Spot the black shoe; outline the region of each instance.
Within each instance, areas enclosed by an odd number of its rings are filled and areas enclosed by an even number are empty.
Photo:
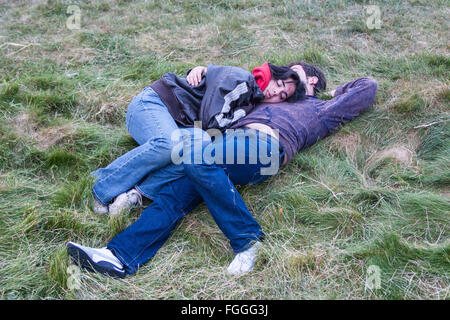
[[[105,248],[99,248],[101,249],[86,247],[72,242],[68,242],[66,246],[68,254],[73,262],[81,267],[86,269],[90,271],[96,271],[102,274],[105,274],[115,278],[125,278],[125,271],[122,264],[114,255],[111,251]]]

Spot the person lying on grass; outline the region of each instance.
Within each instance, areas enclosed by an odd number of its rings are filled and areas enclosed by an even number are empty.
[[[181,78],[172,73],[165,73],[162,78],[144,89],[132,100],[127,110],[126,125],[129,133],[139,145],[115,160],[105,168],[98,169],[93,174],[97,179],[92,189],[95,198],[94,209],[97,213],[108,213],[110,202],[119,195],[131,189],[148,174],[171,163],[171,150],[178,141],[172,140],[173,134],[180,128],[193,127],[195,121],[201,121],[205,130],[212,128],[224,131],[250,112],[257,105],[262,102],[296,101],[304,97],[305,89],[296,72],[288,67],[265,63],[251,72],[236,67],[209,65],[207,73],[203,80],[195,85],[191,85],[186,78]]]
[[[237,275],[252,271],[264,233],[260,226],[249,211],[234,185],[257,184],[268,178],[273,172],[267,175],[262,173],[262,169],[266,169],[272,165],[262,160],[263,155],[272,155],[271,160],[285,165],[291,161],[296,153],[339,129],[341,125],[353,119],[372,105],[377,89],[377,83],[369,78],[360,78],[338,87],[334,92],[334,97],[330,100],[320,100],[314,94],[320,90],[324,90],[326,86],[325,78],[320,70],[306,63],[300,62],[295,64],[301,80],[305,84],[307,97],[297,102],[264,103],[236,123],[231,128],[241,130],[210,142],[207,136],[205,145],[200,143],[202,151],[209,148],[211,152],[199,154],[222,154],[222,158],[216,158],[216,163],[204,158],[200,163],[186,161],[181,165],[169,165],[147,176],[121,199],[122,210],[138,203],[134,196],[144,196],[154,200],[142,213],[139,219],[116,236],[104,248],[92,248],[72,242],[67,242],[67,251],[73,262],[84,268],[117,277],[133,274],[155,255],[158,250],[167,240],[177,224],[200,203],[204,200],[216,223],[229,240],[231,246],[236,255],[227,269],[228,274]],[[224,157],[228,150],[244,150],[245,162],[240,164],[235,156],[230,163]],[[255,160],[252,148],[265,151],[257,154]]]

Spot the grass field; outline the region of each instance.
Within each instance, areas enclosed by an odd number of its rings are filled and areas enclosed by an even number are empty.
[[[450,87],[449,25],[450,7],[448,1],[351,1],[347,0],[315,1],[236,0],[136,1],[12,1],[0,0],[0,298],[5,299],[449,299],[450,275],[450,185],[450,132],[449,123]],[[64,244],[69,240],[95,247],[103,246],[116,234],[140,216],[137,210],[114,220],[93,214],[90,172],[107,164],[136,145],[125,129],[125,113],[129,102],[141,89],[169,71],[182,75],[191,67],[212,63],[252,68],[267,60],[279,65],[300,59],[319,65],[327,76],[329,89],[362,76],[369,76],[377,80],[379,88],[373,107],[335,134],[302,151],[276,176],[254,188],[243,187],[239,190],[267,235],[254,272],[240,277],[228,277],[224,271],[234,256],[227,240],[217,227],[204,206],[187,216],[157,255],[134,276],[118,280],[87,272],[77,273],[71,268]],[[75,276],[80,280],[78,289],[70,285]],[[79,11],[68,11],[69,5],[76,5]]]

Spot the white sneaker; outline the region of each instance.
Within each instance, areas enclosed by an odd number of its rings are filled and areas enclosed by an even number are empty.
[[[238,253],[228,267],[227,272],[232,275],[238,275],[246,273],[253,270],[257,256],[257,252],[258,248],[261,244],[261,242],[256,242],[253,246],[246,250],[240,253]]]
[[[95,213],[103,215],[104,214],[108,214],[109,210],[107,205],[104,205],[94,197],[94,201],[93,210]]]
[[[103,248],[92,248],[83,246],[73,242],[68,242],[66,246],[68,254],[73,262],[81,267],[86,269],[90,271],[96,271],[102,274],[111,275],[109,276],[122,278],[126,275],[123,266],[123,265],[111,251],[105,247]]]
[[[123,193],[116,197],[116,198],[112,204],[110,204],[109,208],[109,212],[111,216],[115,216],[124,211],[129,210],[133,208],[138,206],[142,206],[142,198],[138,191],[134,189],[131,189],[130,191]]]

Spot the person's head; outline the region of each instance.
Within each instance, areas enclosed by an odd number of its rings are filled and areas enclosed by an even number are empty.
[[[270,103],[275,103],[287,101],[288,102],[294,102],[304,98],[305,94],[305,88],[298,75],[297,72],[286,66],[278,66],[268,63],[271,74],[271,79],[266,87],[263,92],[265,97],[263,102]]]
[[[288,64],[288,66],[297,72],[300,78],[300,81],[304,83],[306,90],[307,95],[315,95],[319,92],[326,90],[326,79],[324,73],[317,67],[313,65],[307,63],[303,61],[299,61]]]

